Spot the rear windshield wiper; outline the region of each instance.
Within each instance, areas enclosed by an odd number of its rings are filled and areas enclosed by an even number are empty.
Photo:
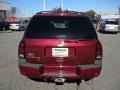
[[[79,43],[81,41],[90,41],[94,39],[65,39],[64,42],[71,43]]]

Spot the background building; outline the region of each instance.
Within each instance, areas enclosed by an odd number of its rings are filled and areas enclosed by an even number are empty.
[[[120,14],[101,14],[101,19],[116,19],[120,18]]]
[[[0,21],[4,21],[8,19],[10,16],[11,11],[11,7],[9,3],[3,2],[0,1]]]

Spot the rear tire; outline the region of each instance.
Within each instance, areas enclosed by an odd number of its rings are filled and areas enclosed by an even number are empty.
[[[114,32],[114,34],[117,34],[119,32]]]

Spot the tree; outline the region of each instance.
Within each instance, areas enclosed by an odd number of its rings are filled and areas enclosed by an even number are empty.
[[[52,8],[54,9],[50,11],[57,13],[66,12],[66,13],[70,11],[68,9],[62,10],[62,8],[60,7],[55,7],[57,8]]]
[[[101,15],[97,14],[96,13],[94,20],[99,21],[101,19]]]
[[[58,13],[62,12],[62,8],[60,7],[56,8],[58,7],[54,8],[53,8],[52,12]]]
[[[95,19],[96,12],[94,10],[90,10],[84,13],[87,15],[93,20]]]

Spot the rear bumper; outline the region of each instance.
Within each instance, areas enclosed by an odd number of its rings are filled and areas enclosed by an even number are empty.
[[[10,26],[9,29],[14,30],[19,30],[19,26]]]
[[[90,65],[86,65],[70,66],[63,66],[61,70],[60,68],[56,70],[56,66],[51,66],[49,67],[48,65],[47,70],[46,72],[45,68],[46,70],[46,66],[45,66],[41,64],[33,64],[27,63],[25,64],[19,64],[19,68],[21,73],[22,74],[28,77],[33,78],[48,79],[62,78],[69,79],[75,79],[73,80],[78,79],[91,79],[100,75],[101,69],[101,65],[96,65],[94,64]]]
[[[110,32],[119,32],[119,29],[106,29],[103,31]]]

